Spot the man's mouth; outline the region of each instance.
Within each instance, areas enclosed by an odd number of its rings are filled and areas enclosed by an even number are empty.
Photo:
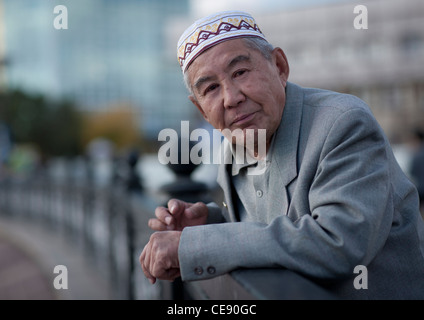
[[[230,126],[237,125],[235,126],[240,126],[246,124],[254,118],[256,114],[256,112],[251,113],[238,116],[233,120]]]

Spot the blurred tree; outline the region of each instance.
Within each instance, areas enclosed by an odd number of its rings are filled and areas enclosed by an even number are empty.
[[[56,156],[71,156],[81,153],[81,116],[72,103],[65,101],[49,101],[42,96],[38,95],[31,95],[19,90],[4,92],[0,94],[0,121],[4,122],[10,129],[13,141],[16,143],[22,143],[35,145],[43,157]]]
[[[83,123],[82,137],[83,145],[86,146],[93,140],[97,138],[103,138],[108,140],[114,144],[117,149],[129,149],[142,144],[142,137],[137,125],[137,119],[135,111],[130,106],[120,105],[115,105],[106,110],[90,113],[85,115]]]

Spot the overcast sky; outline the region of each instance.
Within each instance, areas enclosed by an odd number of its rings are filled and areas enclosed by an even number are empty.
[[[317,6],[323,4],[337,3],[353,1],[354,0],[191,0],[192,10],[192,15],[199,17],[219,11],[238,9],[253,14],[269,12],[275,10],[280,10],[298,8],[308,6]]]

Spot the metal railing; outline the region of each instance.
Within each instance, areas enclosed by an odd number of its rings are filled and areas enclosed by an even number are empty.
[[[114,298],[119,299],[295,299],[332,299],[336,298],[311,281],[293,272],[282,269],[264,269],[238,270],[226,275],[207,280],[183,283],[178,278],[175,282],[159,281],[153,287],[144,276],[138,261],[140,253],[149,239],[152,232],[147,225],[147,220],[154,216],[156,206],[165,204],[164,199],[175,197],[188,201],[209,201],[217,197],[216,190],[210,190],[207,185],[189,179],[195,167],[173,168],[177,179],[161,187],[162,197],[158,197],[149,190],[139,188],[134,182],[134,163],[128,171],[130,179],[116,179],[105,185],[94,184],[92,179],[79,180],[73,179],[53,179],[47,174],[32,175],[24,177],[8,177],[0,180],[0,212],[10,215],[17,219],[22,218],[40,223],[48,230],[54,230],[59,234],[70,238],[87,258],[92,260],[109,280],[114,291]]]

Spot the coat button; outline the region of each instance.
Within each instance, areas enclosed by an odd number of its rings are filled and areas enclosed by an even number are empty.
[[[222,203],[225,208],[227,208],[227,206],[226,202],[224,202]]]
[[[256,193],[257,197],[261,198],[263,195],[263,191],[261,190],[257,190]]]
[[[207,272],[212,275],[213,273],[214,275],[216,271],[215,267],[211,266],[210,265],[207,269]]]
[[[203,274],[203,268],[199,266],[195,268],[194,271],[195,274],[200,276],[201,275]]]

